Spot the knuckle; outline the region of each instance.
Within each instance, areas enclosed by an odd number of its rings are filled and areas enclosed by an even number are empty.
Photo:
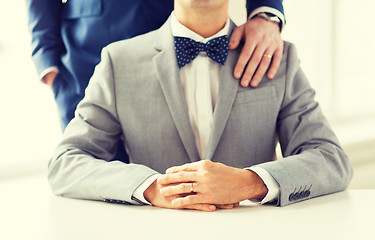
[[[180,207],[180,208],[187,205],[191,205],[192,203],[191,196],[188,196],[180,199],[179,200],[177,203],[178,203],[178,207]]]
[[[250,80],[252,77],[254,73],[254,71],[252,67],[250,66],[248,66],[248,67],[243,77],[244,77],[244,79]]]
[[[261,72],[265,72],[262,70],[265,69],[263,70],[267,69],[271,62],[269,61],[271,60],[266,59],[268,60],[263,61],[259,64],[259,68],[258,69],[263,71]]]
[[[260,79],[257,75],[255,76],[254,76],[252,80],[252,84],[259,84],[257,83],[261,80]]]
[[[253,59],[252,57],[251,62],[255,63],[259,63],[261,61],[261,57],[259,56],[253,56]]]
[[[267,67],[271,62],[271,58],[267,57],[264,57],[261,62],[261,65]]]
[[[212,161],[207,159],[206,160],[202,160],[202,165],[205,167],[207,167],[211,165],[212,163]]]
[[[248,35],[249,34],[251,35],[253,39],[260,39],[263,35],[260,31],[254,28],[247,28]]]
[[[168,182],[169,182],[170,176],[168,175],[163,175],[163,176],[157,179],[157,182],[160,184],[164,184]]]
[[[177,172],[175,175],[175,176],[177,179],[181,179],[183,176],[183,172]]]
[[[173,175],[168,175],[165,177],[165,181],[163,182],[168,183],[172,181],[173,181]]]
[[[170,195],[171,191],[171,190],[172,189],[166,188],[162,190],[161,193],[163,196],[167,196]]]
[[[206,170],[202,172],[202,176],[205,178],[208,178],[210,174],[211,173],[207,170]]]
[[[206,164],[212,162],[208,159],[203,160],[204,164],[205,162]]]
[[[205,167],[207,163],[207,160],[201,160],[200,163],[201,167]]]
[[[251,55],[251,54],[250,50],[244,50],[241,57],[242,58],[244,62],[248,62],[246,60],[250,59]]]
[[[241,50],[243,51],[238,59],[237,64],[237,65],[243,69],[246,65],[251,57],[251,53],[249,51],[251,50]]]
[[[182,207],[182,203],[181,199],[177,199],[172,202],[172,206],[176,208],[181,208]]]

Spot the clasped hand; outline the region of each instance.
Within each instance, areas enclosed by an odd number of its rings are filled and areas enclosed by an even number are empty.
[[[209,160],[202,160],[197,162],[169,168],[164,175],[160,176],[145,192],[145,196],[153,205],[166,208],[187,209],[192,209],[206,211],[214,211],[218,208],[232,208],[238,206],[240,201],[251,198],[262,198],[266,195],[267,190],[261,178],[255,173],[251,171],[227,166],[221,163],[215,163]]]

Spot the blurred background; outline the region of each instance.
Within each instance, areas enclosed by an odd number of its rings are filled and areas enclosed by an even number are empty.
[[[373,30],[372,17],[375,1],[371,0],[316,0],[312,1],[302,0],[286,0],[284,5],[287,24],[282,34],[284,39],[296,44],[303,69],[317,93],[317,98],[350,158],[355,172],[350,188],[375,188],[375,77],[373,73],[375,68],[375,31]],[[45,173],[48,160],[61,136],[56,107],[51,90],[40,82],[31,59],[30,36],[27,27],[27,14],[24,1],[9,1],[2,0],[7,7],[0,8],[0,127],[0,181],[17,178],[28,175]],[[230,15],[237,24],[241,24],[245,21],[244,0],[231,0]]]

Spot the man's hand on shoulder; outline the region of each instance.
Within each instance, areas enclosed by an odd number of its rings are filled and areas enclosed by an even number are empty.
[[[230,167],[220,163],[215,163],[209,160],[202,160],[202,161],[186,164],[181,166],[173,167],[167,170],[166,174],[159,177],[157,181],[160,186],[160,194],[166,198],[171,198],[171,203],[174,208],[182,208],[185,206],[190,206],[196,204],[206,204],[225,205],[232,204],[237,207],[238,202],[248,199],[263,199],[266,195],[268,191],[261,178],[254,172],[243,169]]]
[[[269,21],[261,17],[255,17],[246,22],[246,23],[236,28],[233,32],[230,39],[229,49],[234,49],[238,47],[242,39],[244,43],[242,50],[234,71],[234,77],[241,80],[241,86],[246,87],[250,86],[256,87],[262,79],[268,68],[269,68],[267,76],[270,80],[274,77],[279,67],[283,51],[283,43],[280,32],[279,26],[276,22]]]

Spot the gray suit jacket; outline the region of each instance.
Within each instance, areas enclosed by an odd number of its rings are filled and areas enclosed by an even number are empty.
[[[114,43],[103,49],[101,62],[97,67],[86,91],[86,95],[77,108],[75,117],[65,131],[63,139],[49,163],[49,182],[55,194],[68,197],[98,200],[106,200],[139,204],[132,196],[135,189],[146,179],[157,172],[162,173],[170,167],[200,160],[198,154],[186,107],[174,50],[173,38],[168,20],[159,30],[134,38]],[[226,63],[222,68],[218,97],[214,112],[213,126],[205,158],[234,167],[243,168],[256,165],[265,169],[273,176],[280,186],[280,193],[277,204],[282,206],[305,199],[342,190],[347,187],[352,175],[352,169],[348,159],[314,99],[314,92],[300,68],[295,47],[289,43],[285,43],[282,61],[274,80],[263,79],[258,88],[243,88],[232,75],[235,64],[239,55],[239,51],[230,51]],[[133,162],[127,165],[119,161],[107,161],[114,156],[116,143],[120,137],[124,138]],[[273,161],[276,133],[278,135],[284,158]]]

